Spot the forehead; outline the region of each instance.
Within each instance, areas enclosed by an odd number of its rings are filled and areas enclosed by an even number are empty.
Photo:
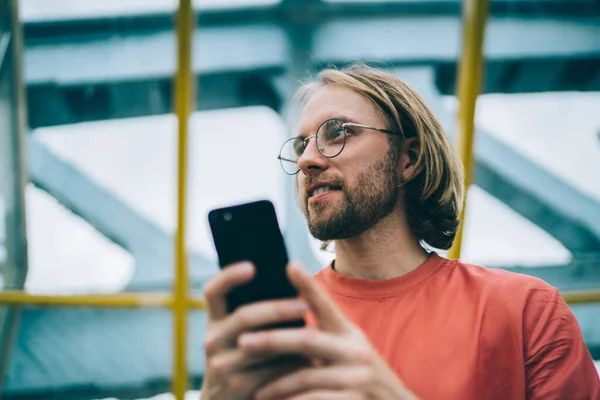
[[[298,136],[307,136],[312,135],[325,120],[332,118],[340,118],[364,124],[380,124],[381,118],[372,103],[364,96],[350,89],[330,84],[318,88],[311,96],[302,110],[298,127]]]

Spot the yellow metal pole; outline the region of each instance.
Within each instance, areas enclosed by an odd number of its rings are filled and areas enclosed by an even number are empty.
[[[174,304],[174,298],[171,294],[158,292],[138,293],[100,294],[65,295],[40,295],[32,294],[22,291],[0,291],[0,305],[21,305],[25,307],[83,307],[106,308],[172,308]],[[600,290],[588,290],[584,291],[567,291],[561,293],[565,301],[570,304],[591,303],[600,302]],[[189,296],[187,300],[187,306],[191,309],[206,309],[205,298]]]
[[[562,292],[561,294],[566,303],[571,304],[576,304],[593,303],[600,302],[600,290],[589,290],[585,291],[574,291]]]
[[[465,168],[465,195],[460,217],[461,222],[454,243],[448,254],[448,258],[455,259],[460,258],[464,218],[467,201],[468,188],[472,180],[473,160],[474,121],[476,102],[480,90],[483,65],[483,47],[485,27],[488,10],[489,0],[463,0],[463,47],[457,82],[458,88],[457,94],[459,101],[458,132],[457,143],[460,156]]]
[[[0,305],[14,305],[52,307],[78,307],[119,308],[172,308],[174,305],[174,298],[171,294],[158,292],[140,293],[98,294],[66,295],[42,295],[32,294],[22,291],[0,291]],[[187,306],[192,309],[206,309],[206,304],[204,298],[190,296],[187,299]]]
[[[70,306],[119,308],[163,307],[168,308],[172,306],[173,300],[173,296],[168,293],[135,293],[101,294],[67,295],[39,295],[31,294],[21,291],[0,291],[0,304],[40,306]]]
[[[206,309],[206,303],[204,299],[205,298],[189,298],[189,300],[188,304],[190,308],[195,309]]]
[[[186,207],[187,185],[187,151],[189,119],[193,106],[194,81],[192,71],[192,38],[194,19],[191,0],[180,0],[176,18],[177,40],[177,73],[175,79],[175,108],[178,124],[178,168],[177,209],[177,228],[175,244],[175,272],[173,314],[174,360],[173,392],[176,400],[183,400],[188,386],[187,357],[188,297],[188,279],[186,249]]]

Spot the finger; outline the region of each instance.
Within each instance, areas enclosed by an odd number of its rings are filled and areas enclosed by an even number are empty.
[[[226,376],[234,372],[238,372],[249,368],[250,366],[259,364],[266,361],[269,357],[261,354],[253,355],[248,355],[237,349],[231,349],[219,353],[210,358],[207,363],[207,370],[210,372],[211,376]]]
[[[303,319],[308,307],[305,301],[298,299],[287,299],[283,300],[266,301],[250,304],[239,308],[230,316],[224,319],[216,331],[211,333],[212,340],[207,340],[207,352],[210,353],[214,350],[226,346],[230,346],[234,344],[237,337],[240,333],[253,330],[273,324]]]
[[[340,340],[339,336],[315,328],[289,329],[283,329],[241,334],[238,340],[238,348],[248,354],[294,354],[312,358],[324,359],[330,362],[368,362],[370,354],[364,351],[358,346],[349,346],[346,341]]]
[[[334,302],[316,280],[316,279],[303,268],[301,264],[292,262],[288,266],[288,275],[292,283],[300,292],[309,305],[319,322],[319,326],[323,329],[334,332],[342,332],[347,329],[349,324],[343,312],[336,306]]]
[[[261,388],[256,394],[255,400],[269,400],[283,398],[305,392],[320,390],[336,391],[351,390],[356,390],[366,386],[372,378],[371,373],[369,369],[361,366],[334,366],[326,368],[309,368],[301,369],[289,374],[285,375]]]
[[[368,400],[368,397],[360,393],[348,391],[336,391],[318,390],[307,392],[298,395],[286,398],[286,400]]]
[[[233,373],[223,378],[215,378],[206,388],[207,397],[212,400],[230,400],[233,398],[251,398],[252,394],[260,387],[271,381],[278,379],[281,375],[288,374],[299,367],[291,364],[281,364],[273,366],[269,365],[264,367],[254,369],[250,371],[245,371],[237,373]]]
[[[287,356],[259,354],[253,355],[249,355],[237,349],[232,349],[220,353],[210,358],[207,366],[211,376],[227,376],[234,372],[249,371],[255,369],[262,369],[268,367],[277,369],[284,366],[294,366],[299,367],[309,365],[309,361],[303,358],[296,356]]]
[[[223,269],[213,278],[208,281],[204,288],[204,294],[207,304],[208,315],[210,319],[215,320],[224,318],[227,314],[226,296],[233,288],[249,281],[254,275],[254,268],[252,264],[244,262],[242,263],[234,264]]]

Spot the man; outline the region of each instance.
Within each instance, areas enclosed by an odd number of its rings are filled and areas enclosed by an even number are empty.
[[[260,399],[330,400],[377,399],[600,399],[600,381],[575,318],[556,289],[536,278],[447,260],[424,248],[449,248],[455,237],[463,194],[463,172],[450,143],[438,121],[417,93],[394,76],[362,65],[356,65],[343,70],[325,70],[301,91],[304,101],[297,137],[285,143],[279,158],[287,174],[297,174],[298,195],[312,235],[325,242],[334,241],[336,260],[313,277],[296,264],[288,266],[289,277],[301,294],[300,299],[274,301],[248,305],[227,316],[224,297],[230,289],[253,278],[253,266],[244,264],[230,266],[207,284],[208,321],[206,339],[207,374],[203,386],[203,398],[211,400]],[[259,330],[266,324],[299,318],[306,315],[310,326],[302,329]],[[302,357],[283,359],[279,355],[296,355]]]

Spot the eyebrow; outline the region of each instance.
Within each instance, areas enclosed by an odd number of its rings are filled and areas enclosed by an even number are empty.
[[[344,121],[342,122],[357,123],[358,125],[358,122],[354,119],[345,115],[341,114],[329,119],[338,119]]]

